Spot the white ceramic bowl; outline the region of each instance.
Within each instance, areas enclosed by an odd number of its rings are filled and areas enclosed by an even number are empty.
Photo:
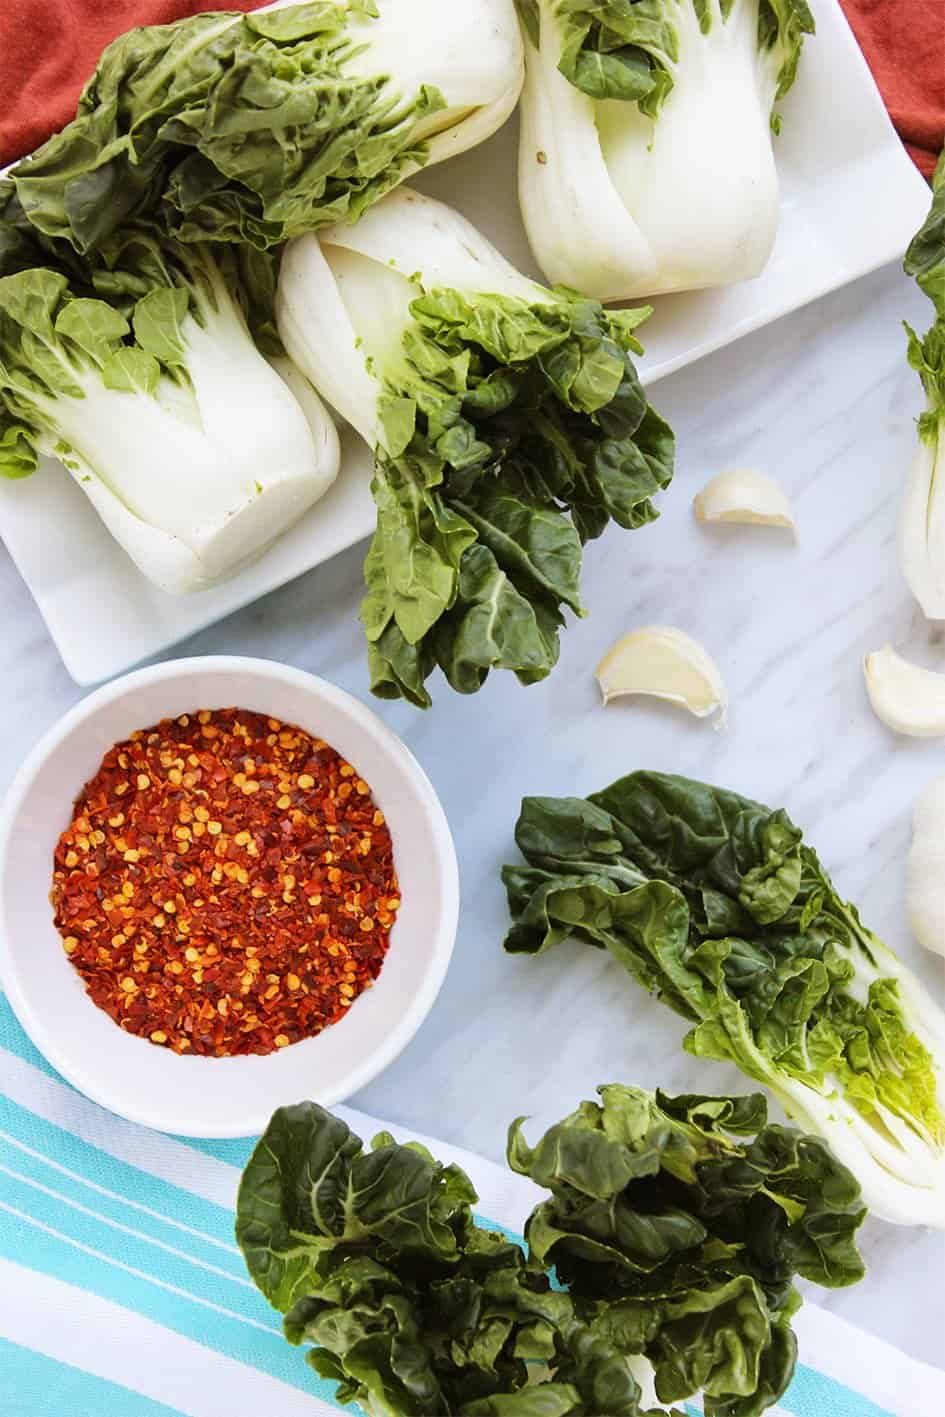
[[[309,1097],[330,1106],[368,1084],[409,1042],[436,999],[450,959],[458,920],[458,869],[448,821],[429,781],[407,748],[376,715],[348,694],[311,675],[274,662],[238,657],[209,657],[173,661],[130,674],[86,697],[45,736],[21,767],[0,812],[0,978],[22,1026],[54,1067],[85,1094],[118,1114],[160,1130],[204,1137],[246,1136],[262,1131],[275,1107]],[[237,706],[278,717],[325,739],[354,765],[370,786],[390,826],[402,900],[384,967],[374,987],[358,998],[345,1018],[319,1035],[269,1055],[219,1059],[180,1055],[123,1031],[87,997],[80,975],[70,964],[53,923],[49,897],[55,843],[70,819],[73,801],[108,749],[133,731],[184,711]]]

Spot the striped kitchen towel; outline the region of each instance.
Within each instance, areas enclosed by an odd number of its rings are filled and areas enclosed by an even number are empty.
[[[87,1100],[63,1081],[30,1044],[0,993],[0,1413],[5,1417],[326,1417],[339,1411],[331,1383],[318,1378],[282,1337],[279,1317],[250,1283],[233,1238],[233,1209],[240,1170],[253,1146],[251,1141],[210,1142],[169,1137],[123,1121]],[[937,1417],[945,1412],[945,1376],[808,1303],[796,1320],[803,1363],[775,1417]],[[457,1161],[470,1175],[479,1194],[479,1217],[505,1229],[519,1224],[535,1200],[531,1183],[489,1162],[439,1142],[420,1137],[444,1161]],[[339,1109],[356,1132],[367,1139],[385,1125],[349,1109]]]

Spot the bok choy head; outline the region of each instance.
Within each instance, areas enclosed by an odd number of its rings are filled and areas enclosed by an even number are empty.
[[[841,899],[820,861],[786,813],[701,783],[659,773],[636,772],[587,799],[526,798],[515,834],[528,866],[504,869],[513,925],[505,944],[511,952],[536,954],[571,936],[610,951],[632,978],[692,1023],[684,1047],[697,1056],[734,1062],[750,1077],[766,1085],[805,1130],[818,1133],[858,1178],[868,1207],[889,1221],[945,1225],[945,1017],[909,970],[860,920],[855,907]]]
[[[772,145],[775,103],[793,84],[804,37],[815,28],[805,0],[516,0],[527,37],[519,169],[520,203],[533,252],[547,277],[605,300],[727,284],[757,276],[768,260],[776,233],[779,197]]]
[[[674,449],[672,431],[647,402],[631,357],[641,349],[633,331],[648,311],[606,312],[598,303],[565,291],[551,291],[520,275],[458,212],[404,188],[386,197],[356,227],[338,226],[288,245],[276,297],[279,332],[294,362],[377,451],[374,485],[378,527],[365,566],[368,593],[363,609],[374,692],[427,706],[426,679],[438,664],[458,692],[476,692],[492,667],[510,669],[526,684],[548,676],[557,659],[564,608],[582,613],[579,586],[583,542],[600,535],[609,521],[635,529],[656,516],[651,499],[671,480]]]
[[[511,0],[314,0],[305,4],[279,4],[244,16],[232,12],[201,14],[167,25],[132,30],[108,46],[83,93],[75,120],[12,171],[28,219],[48,235],[68,239],[80,252],[93,249],[130,216],[159,214],[163,227],[184,241],[244,241],[262,248],[339,219],[353,220],[409,173],[480,142],[501,126],[517,102],[523,75],[522,46]]]
[[[945,618],[945,398],[945,152],[939,160],[933,180],[933,202],[928,217],[908,248],[904,268],[934,305],[936,319],[923,338],[907,325],[909,363],[919,374],[926,397],[926,407],[918,421],[919,440],[907,484],[900,515],[899,538],[900,559],[907,582],[927,617],[934,619]]]
[[[854,1239],[866,1213],[856,1180],[820,1139],[768,1122],[764,1097],[668,1096],[634,1087],[609,1085],[598,1088],[599,1102],[586,1101],[529,1147],[519,1120],[509,1130],[508,1163],[549,1193],[528,1218],[524,1233],[534,1260],[557,1275],[574,1299],[595,1305],[591,1331],[652,1369],[654,1394],[660,1402],[679,1402],[701,1392],[705,1417],[751,1417],[779,1400],[794,1373],[797,1345],[790,1321],[802,1302],[793,1282],[798,1275],[831,1288],[857,1283],[865,1271]]]
[[[267,259],[226,252],[220,263],[206,245],[179,246],[149,226],[128,227],[105,244],[94,263],[59,260],[60,244],[33,238],[15,218],[16,202],[5,201],[10,220],[1,224],[0,275],[0,474],[19,478],[34,471],[41,453],[59,458],[92,502],[104,523],[146,576],[163,589],[177,593],[202,588],[233,573],[256,556],[326,490],[337,474],[339,454],[335,427],[313,389],[282,356],[267,316],[268,289],[275,281]]]

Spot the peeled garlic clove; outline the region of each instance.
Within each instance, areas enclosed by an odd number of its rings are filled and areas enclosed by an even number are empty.
[[[910,925],[917,940],[927,949],[945,956],[945,776],[933,781],[916,802],[913,821],[913,838],[908,860],[906,904]]]
[[[617,642],[599,664],[596,673],[605,706],[614,698],[631,695],[647,695],[679,704],[701,719],[728,705],[726,691],[718,668],[701,645],[677,628],[662,626],[647,626],[630,633]]]
[[[929,671],[902,658],[892,647],[887,645],[882,649],[866,656],[864,667],[867,691],[874,711],[879,719],[894,731],[911,737],[934,737],[945,735],[945,674]]]
[[[693,503],[697,520],[708,522],[759,524],[787,528],[796,535],[796,527],[789,503],[783,491],[771,478],[760,472],[749,469],[731,469],[722,472],[712,479],[695,498]]]

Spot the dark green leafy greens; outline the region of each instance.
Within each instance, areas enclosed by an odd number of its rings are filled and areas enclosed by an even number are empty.
[[[505,949],[517,953],[539,953],[571,936],[609,951],[635,980],[692,1024],[683,1046],[697,1056],[732,1061],[769,1088],[807,1129],[821,1134],[857,1175],[870,1209],[903,1223],[945,1222],[945,1120],[939,1088],[945,1052],[945,1019],[891,950],[862,925],[855,908],[840,898],[817,856],[787,815],[726,791],[675,776],[638,771],[587,799],[526,798],[515,834],[528,866],[507,866],[503,872],[513,921]]]
[[[157,217],[167,231],[185,241],[235,241],[265,247],[339,219],[354,220],[381,195],[427,161],[430,134],[464,116],[445,113],[448,104],[433,72],[401,90],[399,75],[412,72],[412,60],[394,26],[389,34],[373,0],[317,0],[245,15],[232,12],[200,14],[170,24],[131,30],[108,46],[81,97],[76,118],[12,172],[18,195],[31,222],[49,236],[69,240],[80,252],[95,248],[122,223],[142,213]]]
[[[764,1098],[669,1097],[613,1084],[599,1088],[601,1103],[585,1102],[530,1149],[517,1121],[509,1133],[509,1164],[551,1193],[531,1215],[525,1231],[531,1255],[558,1274],[576,1300],[589,1300],[597,1306],[591,1329],[626,1352],[645,1356],[654,1367],[656,1396],[669,1403],[703,1392],[707,1417],[759,1414],[785,1392],[795,1367],[796,1343],[789,1322],[802,1301],[792,1283],[795,1274],[832,1288],[858,1282],[864,1271],[853,1237],[865,1214],[856,1182],[821,1140],[767,1122]]]
[[[567,1295],[554,1292],[544,1271],[528,1264],[520,1246],[474,1222],[471,1206],[477,1197],[466,1175],[455,1166],[443,1167],[418,1145],[402,1146],[381,1134],[368,1152],[343,1122],[311,1102],[278,1110],[246,1167],[237,1202],[237,1236],[254,1281],[284,1317],[289,1341],[313,1344],[307,1359],[320,1375],[338,1381],[341,1401],[358,1401],[373,1414],[484,1417],[554,1417],[606,1410],[620,1417],[639,1417],[639,1387],[611,1345],[593,1340]],[[549,1380],[538,1388],[529,1387],[529,1365],[548,1364]]]
[[[539,299],[432,289],[414,299],[399,358],[385,366],[379,412],[387,446],[379,452],[373,489],[378,510],[377,529],[365,566],[368,591],[363,607],[373,691],[383,698],[403,697],[424,708],[431,702],[425,681],[437,664],[457,692],[477,692],[491,668],[511,669],[526,685],[547,677],[557,661],[565,607],[583,615],[579,590],[583,543],[600,535],[611,520],[630,530],[655,519],[652,497],[670,483],[675,441],[667,424],[648,404],[630,355],[641,348],[632,332],[647,311],[608,312],[592,300],[536,289]]]
[[[641,1390],[640,1379],[668,1403],[704,1390],[706,1417],[757,1417],[784,1392],[794,1369],[795,1345],[789,1321],[801,1301],[791,1283],[795,1272],[831,1287],[853,1282],[863,1273],[853,1236],[864,1214],[852,1178],[819,1140],[767,1124],[763,1098],[669,1098],[611,1085],[529,1149],[516,1122],[509,1133],[509,1164],[551,1192],[526,1223],[529,1251],[473,1219],[474,1189],[460,1168],[441,1165],[419,1144],[399,1145],[383,1133],[368,1152],[342,1121],[310,1102],[278,1110],[245,1169],[238,1198],[237,1237],[254,1281],[283,1316],[288,1340],[312,1345],[307,1359],[320,1375],[339,1382],[338,1398],[357,1402],[377,1417],[657,1417]],[[568,1287],[552,1286],[551,1264]]]

